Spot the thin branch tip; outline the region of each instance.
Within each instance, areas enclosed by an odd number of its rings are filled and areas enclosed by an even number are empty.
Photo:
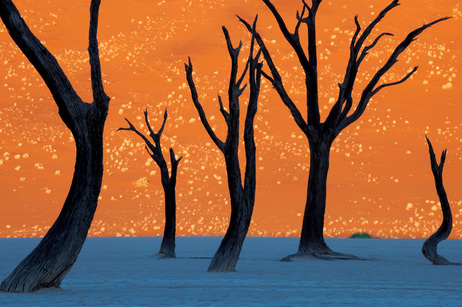
[[[192,72],[192,64],[190,56],[188,56],[188,64],[184,63],[186,72],[188,73]]]

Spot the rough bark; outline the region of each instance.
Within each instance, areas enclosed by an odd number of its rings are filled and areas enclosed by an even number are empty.
[[[165,198],[165,218],[164,233],[158,255],[168,258],[176,258],[176,253],[175,249],[176,247],[175,241],[176,235],[176,191],[175,193],[176,179],[172,178],[167,186],[163,186]],[[177,166],[181,157],[174,163],[176,164],[175,169]],[[171,158],[175,159],[174,153]],[[169,152],[173,153],[173,149]],[[172,164],[172,169],[173,171],[173,162]]]
[[[310,156],[311,166],[309,172],[307,195],[301,238],[297,254],[304,254],[308,253],[325,254],[329,249],[323,238],[324,219],[326,204],[327,180],[329,165],[329,160],[330,144],[320,143],[322,144],[310,145]]]
[[[158,254],[167,258],[175,258],[176,256],[175,250],[176,224],[176,196],[175,189],[176,185],[178,164],[182,158],[176,159],[173,149],[170,147],[171,170],[171,174],[170,176],[166,161],[163,155],[160,140],[167,118],[167,110],[165,110],[163,123],[158,133],[155,133],[152,129],[148,119],[148,110],[144,111],[145,121],[154,144],[133,126],[129,120],[125,118],[130,127],[126,128],[119,128],[118,131],[120,130],[133,131],[145,141],[147,151],[159,167],[161,171],[161,182],[163,187],[165,200],[165,223],[163,239],[161,245],[160,250]]]
[[[435,24],[449,18],[442,18],[425,25],[409,33],[405,39],[397,46],[384,63],[372,76],[366,83],[359,100],[355,104],[352,94],[359,68],[371,49],[375,47],[382,37],[393,35],[389,33],[379,34],[370,45],[364,45],[377,25],[389,11],[399,5],[399,0],[393,1],[377,15],[361,33],[361,27],[357,16],[355,20],[356,29],[350,43],[350,53],[343,82],[338,84],[339,88],[338,98],[329,113],[325,121],[321,122],[319,105],[316,27],[316,16],[322,0],[312,0],[311,7],[303,0],[303,8],[301,13],[297,12],[297,23],[293,32],[289,31],[282,17],[270,0],[263,0],[275,18],[282,33],[295,52],[305,75],[305,86],[307,111],[306,120],[286,90],[281,76],[264,41],[254,27],[244,20],[239,18],[255,38],[261,49],[270,73],[262,72],[263,76],[269,80],[290,112],[295,122],[308,139],[310,150],[310,169],[305,212],[297,256],[304,255],[313,255],[317,257],[326,258],[322,255],[329,255],[344,259],[358,259],[354,256],[335,253],[326,245],[323,236],[323,229],[326,201],[326,190],[330,145],[343,130],[357,120],[364,112],[371,98],[384,88],[402,83],[408,79],[417,70],[417,66],[398,81],[389,83],[380,83],[381,78],[397,63],[399,55],[406,50],[421,32]],[[300,39],[300,29],[302,25],[306,26],[306,30],[308,46],[305,51]]]
[[[224,108],[221,97],[219,95],[220,110],[227,124],[228,129],[226,141],[221,141],[210,127],[202,107],[199,101],[196,88],[192,77],[193,69],[190,59],[189,64],[185,64],[186,75],[194,104],[197,109],[203,125],[211,138],[224,155],[231,203],[231,215],[228,229],[208,268],[208,272],[229,272],[234,271],[246,236],[250,225],[255,200],[256,180],[256,152],[253,123],[257,110],[261,76],[262,63],[258,63],[260,52],[253,56],[254,38],[252,37],[250,52],[246,67],[240,78],[237,80],[238,70],[238,59],[242,43],[236,49],[232,45],[227,29],[223,27],[224,33],[232,63],[228,93],[229,107],[229,113]],[[241,87],[242,82],[248,69],[249,73],[250,94],[244,128],[244,138],[246,162],[244,180],[243,185],[238,155],[239,140],[240,136],[239,129],[239,117],[240,113],[239,98],[246,86]]]
[[[425,241],[422,248],[422,252],[425,258],[436,265],[447,265],[456,264],[449,261],[437,253],[437,245],[442,241],[448,238],[452,229],[452,216],[449,202],[443,183],[442,173],[446,157],[447,150],[443,150],[441,157],[440,164],[438,165],[432,145],[427,136],[426,138],[428,145],[432,172],[434,177],[437,194],[440,200],[443,217],[442,223],[438,230]]]
[[[59,287],[63,279],[75,262],[85,240],[96,209],[102,181],[103,169],[103,131],[109,105],[109,97],[105,94],[102,83],[97,38],[98,15],[100,0],[92,0],[90,10],[91,14],[89,40],[89,49],[91,72],[91,80],[93,92],[93,103],[89,104],[82,101],[75,91],[54,57],[50,53],[30,31],[14,5],[10,0],[0,0],[0,15],[12,38],[40,74],[50,90],[59,108],[59,113],[63,121],[71,131],[74,137],[76,145],[76,157],[75,170],[68,196],[56,221],[39,244],[13,271],[1,284],[0,290],[10,292],[29,292],[48,287]]]

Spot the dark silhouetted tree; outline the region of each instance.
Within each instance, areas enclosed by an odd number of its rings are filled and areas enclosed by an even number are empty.
[[[258,63],[260,52],[254,57],[253,53],[254,45],[254,40],[252,36],[250,54],[244,71],[238,80],[238,59],[242,43],[236,48],[233,47],[227,29],[223,26],[223,30],[232,64],[228,91],[229,111],[225,110],[220,96],[218,96],[221,112],[227,124],[227,135],[225,143],[219,139],[208,123],[205,113],[200,103],[193,79],[193,68],[190,60],[185,66],[187,80],[191,91],[192,99],[200,117],[202,123],[210,137],[223,154],[225,160],[231,204],[231,215],[228,229],[208,268],[208,272],[225,272],[234,271],[246,236],[250,225],[255,200],[256,180],[256,149],[254,139],[254,120],[257,110],[260,87],[262,63]],[[240,139],[239,127],[240,107],[239,99],[246,86],[240,86],[246,74],[247,70],[249,71],[250,94],[244,128],[245,156],[246,163],[245,167],[244,184],[242,184],[241,172],[238,155],[238,150]]]
[[[29,292],[48,287],[59,287],[63,279],[75,262],[87,236],[96,208],[101,187],[103,171],[103,132],[109,105],[109,97],[105,94],[102,81],[97,38],[97,29],[100,0],[92,0],[90,11],[89,51],[91,70],[91,81],[93,93],[93,103],[85,103],[77,94],[55,58],[32,33],[11,0],[0,0],[0,16],[14,41],[40,74],[50,90],[59,109],[59,114],[63,121],[73,134],[76,145],[76,157],[75,170],[69,193],[58,218],[39,244],[14,270],[1,284],[1,290],[9,292]]]
[[[356,29],[351,41],[349,57],[343,81],[338,84],[339,90],[337,99],[324,122],[321,121],[319,104],[318,81],[318,69],[316,27],[316,16],[322,0],[312,0],[311,7],[303,0],[303,8],[301,14],[297,13],[297,22],[294,32],[290,32],[280,14],[270,0],[263,0],[274,16],[282,33],[295,52],[302,68],[305,77],[307,116],[306,121],[299,109],[289,95],[274,61],[261,36],[245,21],[240,19],[254,35],[261,49],[271,73],[262,72],[263,76],[269,80],[278,93],[284,104],[288,107],[295,122],[308,139],[310,154],[310,168],[308,182],[306,203],[299,246],[296,255],[312,255],[322,258],[356,258],[349,255],[345,255],[333,252],[327,245],[323,237],[324,220],[326,204],[326,188],[329,165],[329,156],[332,143],[341,131],[360,118],[368,105],[371,98],[384,88],[403,83],[417,70],[416,66],[400,80],[390,83],[380,83],[381,79],[394,65],[398,60],[399,55],[404,52],[422,31],[447,18],[439,19],[414,30],[396,47],[381,66],[366,83],[359,100],[355,103],[352,94],[359,68],[362,62],[381,39],[392,34],[388,33],[382,33],[373,39],[369,45],[364,45],[377,25],[389,11],[399,5],[397,0],[393,1],[377,15],[375,19],[362,31],[357,15],[355,19]],[[303,24],[307,29],[307,48],[305,52],[300,40],[300,29]]]
[[[437,253],[437,245],[442,241],[448,238],[452,229],[452,216],[449,202],[443,183],[442,174],[447,152],[447,150],[443,150],[439,165],[438,165],[432,145],[427,136],[426,138],[428,145],[432,172],[434,177],[437,194],[440,200],[443,217],[442,223],[438,230],[425,241],[422,248],[422,252],[425,258],[436,265],[446,265],[455,264],[457,263],[452,263]]]
[[[175,190],[177,178],[177,171],[178,165],[182,157],[176,159],[173,149],[170,147],[171,171],[171,175],[169,175],[169,171],[161,149],[160,139],[167,119],[167,110],[165,110],[163,122],[159,131],[156,134],[152,129],[148,120],[148,110],[144,111],[145,121],[154,144],[153,144],[140,132],[134,127],[128,119],[125,119],[129,125],[129,128],[120,128],[117,130],[126,130],[135,132],[138,135],[146,142],[146,150],[159,167],[161,172],[161,182],[164,190],[165,204],[165,223],[164,234],[159,253],[165,257],[176,258],[175,249],[176,217],[176,195]]]

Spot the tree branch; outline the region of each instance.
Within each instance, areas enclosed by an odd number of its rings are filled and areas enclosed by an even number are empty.
[[[199,114],[202,123],[207,132],[213,141],[219,149],[223,152],[224,150],[224,143],[216,135],[209,124],[202,106],[199,101],[197,92],[196,87],[194,83],[192,75],[193,71],[193,67],[190,59],[188,56],[189,65],[185,63],[185,67],[186,75],[188,83],[190,89],[193,102]]]
[[[176,177],[177,167],[181,157],[177,161],[172,148],[170,148],[170,154],[172,170],[170,177],[167,164],[162,152],[162,148],[160,143],[160,139],[163,132],[168,115],[167,114],[167,109],[165,109],[163,122],[160,129],[158,133],[155,133],[151,127],[148,118],[148,108],[144,112],[146,125],[149,131],[150,135],[154,142],[154,144],[151,143],[148,138],[147,138],[133,126],[129,120],[125,118],[130,127],[126,128],[120,128],[116,130],[118,131],[122,130],[129,131],[133,131],[143,139],[146,145],[146,150],[159,167],[161,171],[161,178],[164,188],[171,184],[170,180],[175,180],[176,183]]]
[[[88,50],[90,59],[91,71],[91,79],[93,94],[93,99],[96,106],[101,107],[107,112],[107,110],[110,98],[105,93],[103,84],[102,79],[101,68],[98,45],[97,36],[98,21],[99,13],[99,9],[101,0],[92,0],[90,10],[90,18],[89,41],[89,45]]]
[[[297,107],[287,93],[285,89],[283,84],[282,79],[277,69],[267,48],[258,32],[252,30],[252,26],[246,21],[238,16],[237,16],[239,20],[243,23],[251,34],[255,36],[255,39],[259,45],[262,53],[266,61],[267,66],[269,67],[273,78],[272,78],[262,70],[262,75],[270,81],[278,93],[280,97],[283,102],[288,108],[296,123],[303,132],[307,135],[313,135],[313,132],[309,128],[306,122]]]
[[[262,75],[269,81],[274,85],[275,81],[274,79],[262,70]]]
[[[221,96],[219,95],[218,94],[218,99],[220,108],[220,112],[221,112],[227,124],[229,121],[229,116],[230,116],[229,114],[224,108]]]
[[[168,114],[167,113],[167,106],[164,112],[164,117],[163,122],[161,126],[161,128],[158,132],[159,136],[162,134],[164,129]],[[147,108],[146,110],[146,119],[147,117]]]
[[[448,198],[444,188],[442,175],[444,164],[446,158],[447,150],[443,150],[441,157],[440,164],[438,165],[432,145],[428,137],[425,135],[429,150],[431,167],[434,178],[437,194],[439,198],[443,215],[443,220],[439,229],[425,241],[422,247],[422,252],[425,257],[435,265],[444,265],[459,264],[457,263],[452,263],[437,253],[437,247],[438,243],[448,238],[452,229],[452,215]]]
[[[409,78],[410,78],[412,74],[413,74],[417,71],[418,67],[417,66],[413,68],[411,72],[410,72],[400,80],[395,82],[390,83],[386,83],[382,84],[376,88],[376,89],[371,92],[371,96],[373,96],[376,94],[382,89],[386,87],[392,86],[400,84],[404,82]]]
[[[0,16],[13,40],[36,69],[48,87],[59,109],[59,113],[63,121],[70,130],[75,132],[74,116],[81,111],[84,106],[83,102],[77,94],[56,59],[47,49],[35,36],[24,21],[16,7],[11,0],[0,0]]]
[[[302,21],[304,21],[303,15],[304,16],[306,10],[308,10],[309,12],[310,8],[309,7],[304,0],[303,0],[303,4],[304,4],[301,14],[297,11],[297,13],[296,17],[298,21],[295,28],[294,33],[295,36],[298,37],[299,37],[299,29],[301,25]]]
[[[156,163],[157,163],[157,161],[163,158],[161,155],[159,157],[158,151],[159,151],[156,147],[156,146],[151,143],[142,133],[137,130],[127,118],[125,118],[126,122],[130,125],[127,129],[122,127],[116,130],[117,131],[133,131],[143,139],[146,145],[146,147],[145,147],[147,151]]]
[[[368,38],[372,31],[375,27],[386,15],[386,14],[394,8],[400,5],[398,0],[393,0],[388,6],[381,11],[378,15],[366,28],[360,37],[355,45],[355,50],[357,55],[358,54],[362,47],[364,42]],[[358,22],[356,17],[355,22],[358,27]]]
[[[399,84],[405,81],[415,72],[416,68],[415,68],[403,78],[399,81],[392,83],[380,85],[380,86],[376,88],[377,85],[382,76],[391,69],[398,60],[399,55],[405,51],[414,40],[416,40],[416,37],[426,29],[442,21],[449,19],[451,17],[445,17],[436,20],[428,24],[425,24],[409,33],[405,39],[398,45],[389,57],[385,64],[380,68],[372,78],[364,89],[357,107],[351,115],[341,120],[342,121],[336,129],[338,133],[346,127],[358,119],[364,112],[372,96],[385,87]]]
[[[240,87],[240,85],[245,77],[246,74],[248,70],[249,66],[249,62],[247,60],[245,68],[239,79],[236,83],[237,87]],[[241,94],[244,91],[247,85],[246,83],[241,90]]]
[[[145,117],[145,121],[151,137],[157,146],[160,148],[160,138],[164,129],[167,118],[167,108],[165,109],[164,114],[163,122],[160,129],[158,133],[155,133],[151,127],[151,126],[148,119],[148,109],[146,108],[147,109],[143,112]]]
[[[358,69],[363,60],[368,54],[369,50],[375,47],[375,46],[378,42],[383,36],[393,36],[393,34],[385,32],[385,33],[380,34],[374,41],[371,45],[365,47],[362,52],[361,55],[357,61],[357,63]]]
[[[174,151],[171,147],[169,151],[170,153],[170,158],[172,167],[170,179],[171,183],[173,186],[176,184],[177,172],[178,165],[182,158],[182,156],[178,159],[176,159]]]
[[[307,8],[309,13],[308,17],[297,20],[300,22],[306,23],[308,30],[308,58],[301,46],[297,26],[295,33],[291,34],[287,28],[283,19],[275,7],[270,0],[263,0],[274,16],[282,33],[293,49],[295,51],[306,76],[305,82],[307,94],[307,120],[308,124],[317,127],[320,125],[320,114],[318,100],[318,87],[317,64],[317,53],[316,30],[315,18],[319,5],[322,1],[312,1],[313,3],[311,9],[304,1],[304,9]]]
[[[270,0],[262,0],[270,10],[275,18],[282,33],[286,39],[292,47],[296,53],[303,69],[307,69],[310,67],[308,58],[306,56],[300,43],[299,38],[297,35],[290,33],[283,19],[275,7]],[[313,77],[313,72],[305,71],[308,77]],[[304,5],[304,9],[306,7],[310,8],[306,5]],[[298,31],[295,32],[298,33]]]
[[[252,198],[254,202],[256,181],[256,162],[255,153],[256,149],[254,137],[254,121],[258,108],[258,100],[260,92],[262,69],[263,63],[259,63],[259,59],[261,54],[261,48],[257,53],[255,57],[253,55],[255,44],[255,35],[252,34],[249,58],[248,57],[249,69],[249,77],[250,91],[249,100],[245,122],[244,131],[244,137],[246,157],[246,165],[244,181],[244,190],[248,198]],[[255,18],[252,28],[252,33],[256,33],[256,26],[258,15]]]
[[[431,164],[432,172],[435,178],[442,181],[442,174],[444,165],[446,158],[447,153],[447,149],[443,150],[442,153],[439,165],[437,162],[433,147],[431,142],[427,136],[428,135],[425,135],[426,139],[429,149],[430,160]]]
[[[239,42],[239,46],[236,48],[233,47],[229,33],[227,29],[223,25],[222,30],[224,34],[228,49],[229,54],[231,59],[231,69],[229,81],[228,91],[229,113],[230,115],[228,123],[228,132],[233,132],[235,127],[239,127],[239,115],[240,113],[239,98],[242,93],[245,89],[246,85],[240,88],[240,84],[245,76],[243,74],[239,80],[237,80],[238,68],[238,59],[240,51],[242,47],[242,42]],[[231,135],[236,136],[239,134],[228,133],[228,138]],[[246,72],[248,65],[247,63],[245,70]]]
[[[387,33],[383,33],[377,37],[371,45],[365,47],[362,52],[360,57],[359,54],[365,41],[369,36],[375,27],[385,16],[390,10],[399,5],[398,1],[395,0],[381,11],[378,15],[366,28],[363,33],[359,36],[361,29],[357,14],[354,19],[356,29],[350,44],[350,54],[343,82],[339,86],[339,93],[337,101],[332,108],[325,122],[326,126],[331,129],[335,129],[340,132],[336,127],[338,123],[344,120],[351,108],[352,98],[352,93],[357,74],[361,63],[368,53],[369,50],[373,48],[384,35],[390,35]]]

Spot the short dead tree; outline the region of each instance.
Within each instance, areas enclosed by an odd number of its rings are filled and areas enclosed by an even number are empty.
[[[0,15],[10,35],[21,50],[39,73],[50,90],[59,109],[60,117],[73,134],[76,146],[76,158],[75,169],[70,189],[59,216],[40,243],[13,271],[1,284],[0,289],[7,292],[31,292],[43,288],[58,287],[75,262],[86,238],[96,210],[102,182],[103,170],[103,132],[109,106],[109,97],[105,94],[102,80],[97,38],[97,31],[100,0],[92,0],[90,9],[89,52],[91,71],[91,81],[93,93],[93,103],[85,103],[77,94],[55,58],[34,35],[26,24],[15,6],[11,0],[0,0]]]
[[[290,96],[278,69],[263,39],[246,21],[240,19],[254,36],[260,47],[265,59],[265,64],[269,69],[269,73],[262,71],[263,76],[270,81],[282,100],[289,110],[295,122],[308,139],[310,158],[310,166],[308,180],[307,195],[300,239],[298,249],[295,255],[288,256],[284,260],[289,260],[295,256],[313,256],[324,259],[358,259],[353,256],[334,252],[327,245],[323,236],[324,222],[326,206],[327,184],[331,147],[333,142],[342,131],[360,118],[364,113],[372,97],[385,88],[403,83],[416,72],[417,66],[396,82],[384,83],[382,77],[398,62],[398,58],[424,30],[447,18],[442,18],[424,25],[409,33],[403,41],[397,45],[366,83],[358,100],[354,101],[353,91],[360,67],[369,54],[382,38],[393,36],[389,33],[382,33],[371,39],[371,34],[375,33],[376,27],[391,10],[399,5],[399,0],[394,0],[386,7],[363,30],[357,15],[354,20],[355,30],[349,48],[349,55],[343,80],[338,86],[338,92],[337,99],[324,122],[321,119],[319,101],[319,85],[316,19],[318,10],[322,0],[312,0],[311,7],[306,1],[302,0],[302,11],[296,15],[297,21],[293,34],[288,28],[284,20],[270,0],[263,0],[277,21],[280,30],[294,51],[299,61],[305,81],[306,103],[307,113],[305,118]],[[306,28],[306,40],[300,39],[301,27]],[[307,41],[307,47],[302,46],[303,41]],[[366,45],[367,40],[370,44]]]
[[[255,200],[256,180],[256,148],[254,138],[254,120],[257,110],[260,87],[262,63],[258,62],[260,52],[254,57],[253,53],[254,45],[254,38],[252,38],[250,54],[244,71],[238,80],[238,59],[242,43],[236,48],[233,47],[227,30],[224,26],[222,29],[224,33],[232,63],[228,93],[229,107],[227,111],[223,105],[221,97],[218,96],[221,112],[227,124],[227,135],[225,143],[219,139],[209,124],[204,111],[200,103],[193,79],[193,67],[189,58],[189,64],[185,64],[186,75],[194,104],[198,112],[202,123],[210,137],[223,154],[225,160],[231,204],[231,215],[228,229],[208,268],[208,272],[227,272],[234,271],[246,236],[250,225]],[[238,151],[240,140],[239,126],[240,108],[239,98],[247,86],[240,86],[246,74],[249,70],[250,93],[244,129],[245,157],[246,161],[244,181],[242,185],[241,171],[239,162]]]
[[[422,253],[426,259],[436,265],[453,265],[459,263],[452,263],[437,253],[437,245],[442,241],[448,238],[451,232],[453,226],[452,223],[452,216],[449,202],[443,183],[442,174],[447,152],[447,150],[443,150],[439,165],[437,162],[431,142],[426,135],[427,144],[428,143],[431,166],[432,172],[434,177],[437,194],[440,200],[443,217],[442,223],[438,230],[425,241],[422,248]]]
[[[170,148],[171,174],[169,175],[168,167],[163,155],[161,147],[160,140],[167,118],[167,110],[165,110],[163,122],[159,131],[156,134],[152,129],[148,119],[148,110],[144,110],[145,121],[154,144],[133,126],[129,120],[125,118],[130,127],[126,128],[120,128],[116,131],[124,130],[129,131],[133,131],[143,139],[146,145],[146,150],[159,167],[161,172],[161,182],[163,187],[165,200],[165,225],[163,238],[158,255],[168,258],[176,258],[175,249],[176,223],[176,194],[175,189],[176,185],[178,164],[182,158],[176,159],[173,148]]]

